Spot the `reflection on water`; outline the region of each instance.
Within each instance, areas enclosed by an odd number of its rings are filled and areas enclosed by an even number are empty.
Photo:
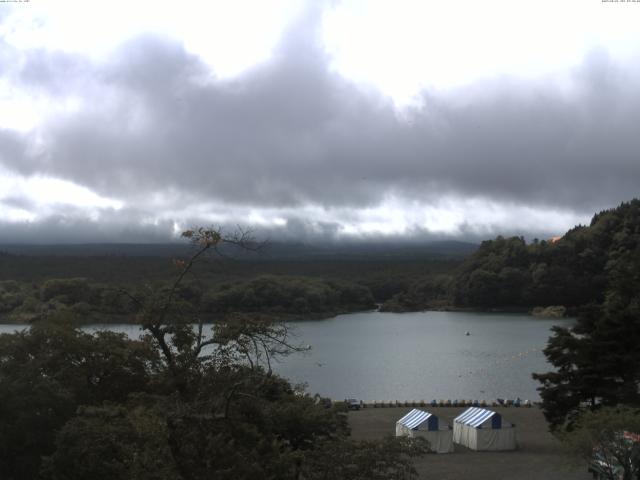
[[[287,357],[273,368],[294,383],[307,382],[311,393],[317,392],[333,398],[355,397],[370,400],[471,399],[520,398],[539,399],[531,373],[547,371],[549,367],[542,352],[553,325],[570,325],[572,320],[543,319],[517,314],[496,314],[449,312],[390,313],[366,312],[340,316],[322,321],[292,322],[298,343],[312,345],[312,351]],[[90,325],[87,330],[110,329],[136,338],[140,332],[138,325]],[[0,325],[0,333],[11,332],[24,327],[12,325]]]

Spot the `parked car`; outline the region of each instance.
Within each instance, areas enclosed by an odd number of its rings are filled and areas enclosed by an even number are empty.
[[[353,410],[360,410],[362,405],[360,401],[354,398],[349,398],[345,400],[345,403],[348,409]]]
[[[321,397],[317,392],[314,396],[314,400],[315,404],[321,406],[325,408],[331,408],[333,404],[331,399],[326,397]]]
[[[602,446],[594,448],[591,462],[589,463],[588,470],[592,475],[594,479],[601,480],[609,480],[612,478],[618,480],[624,480],[624,470],[623,466],[619,464],[617,459],[610,453],[607,456],[607,449]],[[637,469],[638,448],[640,448],[640,435],[626,431],[617,433],[614,448],[624,446],[628,449],[631,448],[629,459],[630,465],[633,469]]]
[[[620,465],[608,463],[599,451],[595,451],[591,461],[588,467],[588,472],[592,474],[593,478],[599,480],[609,480],[612,475],[616,479],[623,479],[623,470]]]

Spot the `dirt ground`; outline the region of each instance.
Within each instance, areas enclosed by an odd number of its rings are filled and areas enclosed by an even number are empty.
[[[562,448],[559,442],[549,433],[542,413],[537,407],[523,408],[491,408],[501,414],[505,420],[516,425],[518,450],[508,452],[475,452],[456,444],[454,454],[429,454],[416,460],[416,467],[422,479],[453,480],[463,479],[482,480],[585,480],[591,479],[584,460],[570,456]],[[362,410],[350,412],[349,419],[353,438],[360,440],[380,438],[389,434],[395,435],[395,422],[409,411],[410,407],[396,408],[366,408]],[[453,418],[460,414],[465,408],[436,407],[423,409],[433,413],[451,425]]]

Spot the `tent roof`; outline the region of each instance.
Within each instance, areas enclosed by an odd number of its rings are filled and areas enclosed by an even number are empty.
[[[401,424],[411,429],[417,428],[418,427],[429,419],[433,414],[418,409],[414,409],[397,421],[397,423]]]
[[[476,428],[482,424],[487,420],[496,414],[496,412],[476,407],[471,407],[466,410],[461,414],[453,420],[456,422]]]

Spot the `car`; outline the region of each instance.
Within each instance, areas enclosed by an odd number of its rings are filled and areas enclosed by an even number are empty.
[[[623,470],[621,466],[607,462],[599,452],[595,452],[588,467],[588,471],[595,480],[607,480],[611,478],[619,479],[623,479]]]
[[[345,400],[345,403],[348,409],[353,410],[360,410],[362,406],[360,401],[354,398],[349,398]]]
[[[623,466],[619,463],[617,458],[607,449],[602,446],[594,447],[591,461],[588,467],[588,472],[592,474],[593,478],[598,480],[623,479],[625,474]],[[640,443],[640,435],[627,431],[617,432],[616,439],[612,446],[614,450],[618,450],[622,447],[630,448]],[[635,465],[629,457],[632,468]]]

